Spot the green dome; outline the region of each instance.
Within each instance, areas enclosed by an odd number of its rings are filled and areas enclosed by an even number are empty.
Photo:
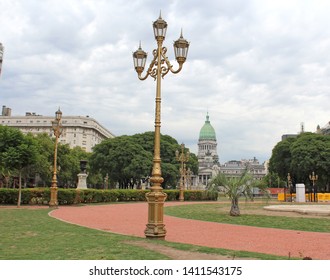
[[[205,123],[201,129],[200,132],[199,136],[199,140],[215,140],[216,142],[216,136],[215,131],[211,124],[210,123],[208,114],[207,114]]]

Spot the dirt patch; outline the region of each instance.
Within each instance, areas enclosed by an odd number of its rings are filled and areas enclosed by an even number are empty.
[[[226,256],[215,254],[210,254],[190,251],[186,251],[180,250],[163,245],[159,244],[157,244],[146,241],[142,240],[144,241],[133,241],[125,242],[125,244],[128,244],[141,247],[150,250],[155,251],[167,256],[171,259],[176,260],[238,260],[238,259],[242,260],[243,258],[236,258],[235,256]],[[248,258],[244,258],[246,260],[248,260]]]
[[[241,210],[241,215],[247,214],[254,215],[276,216],[291,217],[299,217],[312,218],[316,218],[329,219],[330,221],[330,216],[328,216],[312,213],[307,214],[295,212],[285,211],[271,211],[263,209],[252,209],[248,210]]]

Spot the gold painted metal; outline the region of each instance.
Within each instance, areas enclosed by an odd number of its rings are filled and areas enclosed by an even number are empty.
[[[184,152],[185,146],[182,142],[181,147],[181,154],[177,149],[176,154],[176,159],[181,163],[180,172],[180,177],[179,196],[179,200],[183,202],[184,200],[184,189],[185,189],[184,185],[186,181],[187,176],[186,163],[187,161],[188,163],[189,159],[190,154],[188,150],[186,153]]]
[[[292,200],[292,196],[293,188],[292,181],[290,173],[288,173],[287,178],[288,183],[288,187],[290,194],[290,202],[294,201]],[[284,193],[284,201],[286,201],[286,193]]]
[[[54,132],[55,138],[54,158],[53,175],[50,190],[50,198],[49,207],[58,207],[58,202],[57,195],[58,191],[57,182],[57,169],[58,171],[57,164],[57,155],[58,139],[60,136],[62,132],[62,128],[61,121],[62,117],[62,113],[59,108],[58,110],[55,114],[55,119],[52,123],[52,127]]]
[[[189,167],[186,171],[186,185],[188,190],[191,190],[192,186],[192,176],[193,174],[191,170],[190,169]]]
[[[145,230],[145,235],[147,238],[164,239],[166,235],[165,225],[163,219],[163,207],[167,196],[163,191],[162,184],[164,180],[162,177],[161,168],[160,145],[161,110],[161,79],[170,71],[175,74],[180,72],[186,59],[180,54],[187,54],[189,43],[183,44],[179,45],[179,48],[186,48],[180,52],[179,51],[180,56],[176,57],[179,67],[177,70],[173,70],[173,67],[166,56],[167,48],[162,46],[165,39],[167,24],[160,16],[153,24],[154,33],[158,48],[153,50],[153,58],[146,72],[145,76],[142,76],[147,55],[142,49],[140,44],[139,48],[133,55],[134,66],[140,80],[146,80],[148,76],[153,77],[156,82],[155,115],[154,148],[152,175],[150,179],[151,185],[150,192],[145,195],[148,203],[148,223]]]
[[[309,175],[309,178],[312,182],[313,189],[313,193],[311,199],[312,197],[311,201],[315,201],[313,202],[317,201],[317,196],[315,190],[315,186],[316,182],[318,179],[318,175],[316,175],[314,171],[313,171],[311,175]]]

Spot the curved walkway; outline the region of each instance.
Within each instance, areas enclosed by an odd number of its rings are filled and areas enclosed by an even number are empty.
[[[330,233],[320,233],[255,227],[224,224],[185,219],[168,216],[164,216],[164,222],[167,230],[166,239],[168,241],[218,248],[255,252],[284,256],[299,257],[297,258],[308,257],[315,259],[330,260]],[[98,206],[70,207],[61,207],[51,212],[49,216],[71,223],[91,228],[132,236],[144,237],[144,232],[147,221],[148,207],[147,203],[128,203],[126,204],[115,204]],[[187,202],[167,202],[165,206],[181,205]]]

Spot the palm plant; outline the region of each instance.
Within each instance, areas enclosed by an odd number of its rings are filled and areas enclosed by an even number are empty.
[[[240,197],[243,196],[248,199],[253,200],[253,188],[257,187],[263,191],[265,190],[265,187],[261,185],[259,181],[254,180],[248,169],[246,169],[241,176],[237,177],[227,177],[224,173],[220,173],[209,182],[208,187],[209,189],[216,190],[224,192],[225,196],[231,200],[231,208],[229,214],[232,216],[240,216],[240,211],[238,202]],[[268,191],[264,193],[268,195]]]

